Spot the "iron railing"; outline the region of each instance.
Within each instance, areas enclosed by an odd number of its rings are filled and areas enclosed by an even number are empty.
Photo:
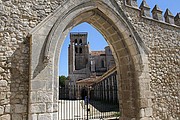
[[[105,86],[112,89],[102,89],[90,88],[73,86],[73,88],[71,85],[71,88],[67,87],[62,87],[60,88],[59,112],[59,119],[62,120],[86,120],[99,119],[110,118],[114,118],[114,120],[120,116],[119,109],[118,99],[117,94],[117,89],[109,86]]]

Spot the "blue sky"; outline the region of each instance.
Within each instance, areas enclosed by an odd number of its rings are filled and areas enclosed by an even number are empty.
[[[90,50],[103,50],[106,45],[107,47],[107,43],[102,35],[93,27],[89,24],[87,23],[83,23],[79,25],[78,25],[71,30],[70,32],[88,32],[88,36],[87,40],[89,41],[90,45]],[[64,42],[60,56],[60,60],[59,75],[63,75],[67,76],[68,74],[68,48],[70,40],[69,33]]]
[[[90,49],[93,50],[103,50],[106,45],[107,47],[107,44],[105,40],[101,34],[93,27],[90,25],[86,23],[83,23],[73,28],[70,32],[88,32],[88,40],[90,43]],[[164,13],[167,8],[171,11],[174,16],[179,12],[180,12],[180,0],[146,0],[147,3],[150,7],[152,11],[153,7],[157,4],[160,7],[164,15]],[[59,66],[59,75],[63,75],[67,76],[68,74],[68,51],[69,39],[70,41],[69,35],[68,35],[65,40],[63,46],[61,50]],[[138,5],[139,7],[142,1],[143,0],[138,0]]]

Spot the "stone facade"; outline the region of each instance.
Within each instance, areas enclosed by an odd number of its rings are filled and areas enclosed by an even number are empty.
[[[68,48],[68,65],[69,71],[68,75],[69,81],[68,88],[70,88],[70,92],[69,94],[70,98],[76,98],[76,82],[90,77],[94,77],[103,75],[105,72],[114,66],[115,66],[115,62],[111,51],[109,46],[106,46],[104,51],[92,51],[91,52],[89,43],[87,40],[88,33],[86,32],[72,32],[74,33],[70,33],[70,44]]]
[[[123,98],[119,102],[123,119],[138,119],[145,120],[157,119],[178,120],[180,111],[179,104],[179,61],[179,45],[180,37],[179,14],[174,18],[168,9],[165,16],[165,22],[161,20],[161,12],[157,9],[153,13],[156,19],[151,18],[147,4],[143,3],[140,10],[137,6],[136,0],[100,0],[96,1],[92,0],[35,0],[0,0],[0,119],[28,120],[58,120],[58,115],[57,102],[58,94],[57,71],[59,51],[65,37],[71,28],[82,22],[88,22],[97,28],[104,36],[108,42],[115,58],[117,68],[119,97]]]

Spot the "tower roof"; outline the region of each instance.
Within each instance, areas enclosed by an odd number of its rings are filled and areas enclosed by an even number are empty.
[[[87,35],[89,33],[87,32],[72,32],[71,31],[70,36],[76,36]]]

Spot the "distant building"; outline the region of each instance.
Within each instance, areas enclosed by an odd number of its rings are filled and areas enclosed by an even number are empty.
[[[77,89],[76,85],[77,81],[80,81],[86,79],[88,83],[88,79],[93,79],[99,77],[97,76],[102,76],[102,75],[113,67],[115,66],[115,61],[109,46],[106,46],[104,51],[90,51],[90,47],[88,41],[87,43],[87,39],[88,33],[86,32],[75,32],[71,33],[70,34],[70,44],[68,48],[68,60],[69,74],[68,72],[69,78],[69,96],[72,98],[77,98]]]
[[[101,76],[96,76],[84,79],[76,82],[77,89],[76,92],[77,92],[76,95],[77,98],[83,98],[82,93],[85,89],[87,92],[89,88],[89,95],[90,99],[99,100],[107,101],[109,102],[118,103],[118,97],[117,90],[118,92],[117,85],[117,73],[115,65],[114,67],[109,70],[106,72]]]

